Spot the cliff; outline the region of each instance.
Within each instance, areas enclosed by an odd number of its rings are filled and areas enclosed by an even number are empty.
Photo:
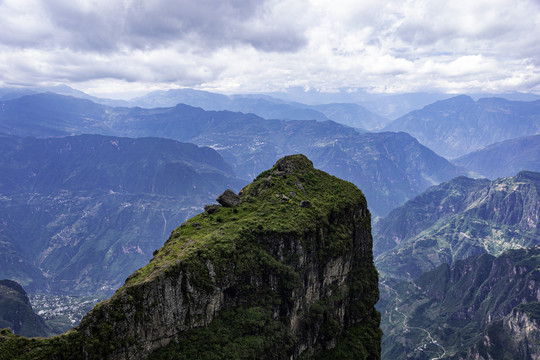
[[[382,277],[390,276],[400,279],[414,278],[444,263],[453,263],[468,256],[486,253],[497,256],[510,249],[531,247],[540,244],[540,173],[522,171],[515,176],[491,181],[484,179],[473,179],[458,177],[448,182],[435,186],[391,212],[388,216],[377,223],[374,228],[376,263]]]
[[[9,327],[14,333],[26,336],[48,336],[52,331],[45,323],[43,319],[33,311],[32,306],[26,293],[22,286],[16,282],[9,280],[0,280],[0,328]]]
[[[511,359],[515,359],[536,360],[540,359],[540,303],[534,301],[533,303],[523,304],[513,309],[512,313],[505,318],[490,325],[479,344],[470,351],[467,357],[468,360]]]
[[[155,252],[150,263],[132,274],[110,299],[99,304],[83,319],[78,327],[62,335],[48,339],[27,339],[6,333],[0,338],[0,357],[27,359],[126,359],[152,358],[205,359],[272,359],[333,358],[378,359],[380,355],[379,315],[373,308],[378,299],[378,275],[373,263],[370,216],[364,196],[354,185],[313,168],[312,162],[300,154],[280,159],[273,168],[261,174],[240,192],[241,205],[211,206],[175,230],[161,249]]]
[[[427,359],[436,355],[458,359],[470,358],[475,359],[532,359],[518,354],[539,354],[538,328],[540,289],[540,246],[527,249],[510,250],[497,257],[487,254],[473,256],[455,262],[452,266],[445,264],[423,274],[412,282],[397,284],[382,281],[382,301],[378,306],[383,314],[382,328],[385,333],[383,359]],[[515,354],[503,356],[504,351]]]

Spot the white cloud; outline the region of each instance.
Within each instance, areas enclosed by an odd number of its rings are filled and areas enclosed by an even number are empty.
[[[320,0],[244,0],[152,0],[49,0],[45,2],[34,0],[0,0],[0,82],[7,84],[67,83],[75,87],[103,93],[123,89],[150,89],[188,86],[227,91],[272,91],[294,86],[330,90],[341,88],[362,88],[374,91],[399,92],[417,91],[470,92],[540,91],[540,45],[536,36],[540,19],[540,6],[536,0],[464,0],[446,1],[436,0],[378,1],[338,0],[331,2]]]

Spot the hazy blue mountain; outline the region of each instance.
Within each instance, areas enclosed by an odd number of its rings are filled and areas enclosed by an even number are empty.
[[[170,137],[214,148],[232,165],[237,175],[243,178],[254,178],[256,174],[267,168],[279,158],[287,154],[302,153],[310,157],[319,168],[355,183],[364,191],[374,214],[382,215],[432,185],[451,178],[460,173],[459,169],[420,144],[412,137],[404,133],[360,134],[355,130],[332,122],[265,120],[255,116],[229,112],[213,112],[182,105],[178,105],[159,114],[153,113],[147,115],[148,110],[135,109],[126,116],[127,120],[114,129],[119,133],[134,137],[148,135]]]
[[[62,136],[85,133],[107,133],[107,120],[115,115],[109,112],[107,106],[97,104],[89,100],[49,93],[30,95],[8,101],[2,102],[0,116],[0,133],[19,136],[33,136],[37,137]]]
[[[423,144],[433,150],[438,154],[450,158],[455,158],[479,149],[492,143],[519,137],[537,134],[540,132],[540,100],[529,102],[511,101],[500,98],[486,98],[475,101],[467,96],[458,96],[450,99],[438,101],[419,110],[413,111],[397,119],[384,128],[389,131],[406,131],[416,138]]]
[[[451,263],[468,256],[483,253],[498,255],[507,249],[533,246],[540,243],[540,173],[524,171],[513,177],[503,178],[492,181],[481,179],[476,180],[460,177],[431,188],[393,211],[374,226],[374,251],[379,271],[385,275],[402,279],[413,278],[443,263]]]
[[[12,100],[28,95],[34,95],[42,93],[50,93],[67,96],[70,96],[82,99],[90,100],[97,103],[110,106],[129,106],[130,102],[122,100],[117,100],[97,97],[89,95],[81,91],[77,90],[65,85],[59,85],[55,86],[43,86],[21,87],[8,87],[0,88],[0,101]]]
[[[331,104],[314,105],[311,107],[321,112],[329,118],[334,121],[351,127],[373,131],[381,129],[389,122],[389,120],[371,112],[364,107],[360,105],[352,103],[329,103]]]
[[[455,262],[452,266],[445,264],[423,274],[410,283],[394,283],[386,281],[381,284],[381,300],[377,306],[382,315],[381,327],[384,333],[383,342],[383,359],[431,359],[439,357],[457,359],[467,358],[467,352],[485,354],[489,351],[493,357],[482,357],[482,359],[536,359],[540,351],[540,344],[537,340],[540,333],[538,324],[540,284],[540,247],[526,249],[510,250],[497,257],[487,254],[477,255]],[[473,356],[469,359],[481,359]],[[531,358],[526,355],[535,354]]]
[[[47,336],[51,335],[51,329],[47,326],[42,318],[34,312],[28,297],[25,291],[19,283],[5,279],[0,281],[0,329],[5,328],[10,328],[16,334],[28,337]]]
[[[426,93],[417,93],[395,94],[375,93],[364,91],[360,89],[353,91],[350,89],[342,89],[329,93],[311,89],[307,90],[302,87],[295,87],[283,92],[272,92],[267,94],[273,97],[281,99],[285,101],[293,101],[312,105],[332,103],[355,103],[367,108],[371,112],[388,119],[395,119],[409,112],[423,107],[436,101],[446,99],[453,96],[448,94]]]
[[[540,171],[540,135],[533,135],[504,141],[489,145],[482,149],[468,154],[454,160],[453,162],[488,178],[493,179],[511,176],[522,170]]]
[[[215,110],[222,109],[228,105],[231,100],[229,96],[205,91],[190,89],[172,89],[166,91],[160,90],[151,92],[143,96],[132,99],[131,102],[132,106],[137,106],[145,108],[169,107],[173,107],[179,104],[187,104],[195,107],[199,107],[210,110]]]
[[[132,101],[132,105],[146,108],[167,107],[173,107],[178,104],[184,104],[209,110],[220,110],[237,111],[245,113],[252,113],[266,119],[299,120],[315,120],[319,121],[332,120],[339,123],[356,128],[370,130],[380,129],[390,121],[371,112],[361,105],[350,103],[334,103],[318,105],[309,105],[297,102],[283,100],[265,95],[250,94],[229,96],[203,91],[188,89],[175,89],[177,90],[159,91],[153,92],[143,97],[137,98]]]
[[[131,139],[92,135],[84,135],[62,138],[37,139],[6,136],[0,137],[0,271],[0,276],[16,280],[32,291],[49,289],[58,292],[83,293],[87,291],[110,290],[118,286],[129,273],[146,263],[155,249],[160,247],[171,231],[188,217],[199,211],[205,203],[211,203],[226,188],[239,189],[245,182],[235,179],[232,170],[214,150],[171,140],[152,138]]]
[[[184,104],[196,107],[200,107],[206,110],[222,110],[237,111],[245,113],[253,113],[261,117],[268,119],[313,120],[317,120],[321,121],[328,120],[324,114],[314,110],[307,109],[307,106],[300,104],[293,105],[282,100],[263,95],[233,95],[229,96],[210,92],[190,89],[172,89],[174,90],[152,92],[142,97],[136,98],[131,101],[133,105],[146,108],[167,107],[173,107],[179,104]]]
[[[36,92],[28,88],[0,88],[0,101],[4,101],[16,99],[27,95],[32,95],[36,94]]]
[[[364,191],[374,215],[383,215],[428,187],[462,174],[462,170],[440,157],[405,133],[382,133],[362,134],[351,128],[329,121],[303,121],[265,120],[253,114],[225,111],[208,111],[182,104],[169,108],[144,109],[140,108],[113,108],[78,99],[49,94],[39,94],[4,103],[7,110],[0,115],[0,129],[13,134],[24,135],[56,136],[65,134],[98,133],[117,136],[142,137],[147,136],[169,138],[211,147],[219,152],[228,163],[232,165],[237,176],[244,179],[252,179],[282,156],[289,154],[302,153],[312,158],[317,167],[355,183]]]
[[[246,113],[253,113],[263,118],[268,119],[299,120],[310,120],[325,121],[330,119],[321,112],[302,104],[285,103],[276,99],[242,97],[238,97],[233,99],[230,105],[224,108],[215,110],[223,110],[238,111]]]

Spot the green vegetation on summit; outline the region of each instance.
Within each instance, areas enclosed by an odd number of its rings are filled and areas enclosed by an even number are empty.
[[[378,359],[380,355],[379,315],[373,308],[378,299],[378,275],[373,263],[370,216],[364,196],[356,186],[315,169],[304,155],[294,155],[280,159],[273,168],[262,173],[239,193],[241,203],[207,206],[205,212],[194,217],[177,228],[148,264],[131,275],[113,297],[99,304],[83,319],[78,327],[66,334],[48,339],[30,340],[5,333],[0,339],[0,353],[12,359],[76,359],[85,357],[90,359],[167,358],[196,359]]]
[[[214,254],[203,250],[208,256],[215,255],[208,260],[222,261],[228,258],[222,255],[235,250],[236,245],[246,236],[250,237],[253,231],[266,234],[281,233],[301,234],[305,232],[314,232],[321,223],[328,222],[328,214],[336,214],[363,202],[363,206],[367,208],[363,195],[353,184],[342,181],[314,169],[312,163],[307,158],[298,156],[290,164],[287,157],[277,163],[274,169],[263,172],[250,184],[241,190],[242,205],[233,207],[220,207],[218,211],[212,214],[204,212],[192,218],[174,231],[169,239],[147,266],[135,272],[126,282],[127,286],[140,281],[146,281],[149,275],[156,271],[160,273],[169,265],[173,265],[178,261],[211,246],[215,249]],[[325,253],[319,254],[328,257],[336,256],[351,248],[352,238],[344,224],[333,229],[335,235],[329,238],[323,249]]]

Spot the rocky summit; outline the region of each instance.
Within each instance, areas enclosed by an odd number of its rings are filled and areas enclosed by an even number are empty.
[[[324,359],[380,359],[380,342],[379,315],[374,306],[378,299],[378,276],[373,261],[370,216],[364,196],[356,186],[313,168],[312,162],[302,155],[292,155],[279,160],[274,167],[262,173],[239,193],[240,201],[215,208],[212,212],[205,211],[189,220],[176,229],[147,265],[133,273],[111,298],[99,304],[85,316],[78,327],[62,335],[46,339],[27,339],[3,330],[0,336],[0,359]]]

